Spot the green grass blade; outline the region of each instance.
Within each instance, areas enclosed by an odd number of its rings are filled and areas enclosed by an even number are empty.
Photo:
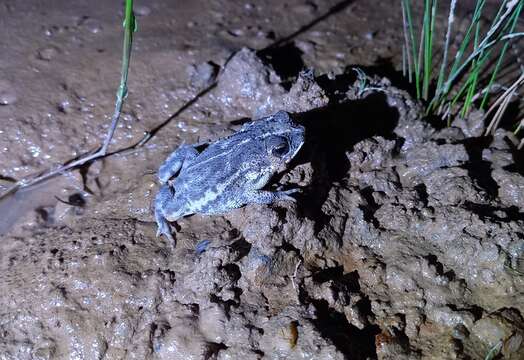
[[[411,10],[411,5],[409,0],[401,0],[403,1],[406,14],[406,19],[408,25],[411,49],[411,54],[413,61],[413,69],[415,77],[415,83],[416,87],[417,97],[420,97],[420,92],[419,69],[419,64],[417,60],[416,41],[414,33],[414,27],[412,19]]]
[[[469,80],[468,90],[464,101],[463,108],[461,113],[462,117],[466,117],[472,105],[473,97],[475,95],[479,76],[479,67],[476,63],[471,66],[475,69],[470,76],[470,82]]]
[[[505,21],[510,14],[514,15],[515,7],[523,1],[519,0],[520,1],[509,2],[507,6],[506,10],[500,17],[498,21],[491,26],[483,40],[481,41],[476,50],[473,51],[468,57],[455,71],[456,72],[450,73],[449,77],[443,86],[444,90],[449,91],[449,90],[453,84],[459,77],[465,69],[476,57],[488,48],[492,46],[497,43],[500,39],[493,40],[493,36],[498,33],[500,29],[504,27]]]
[[[435,22],[436,13],[437,5],[438,0],[426,0],[425,7],[425,14],[427,14],[424,24],[425,31],[424,44],[425,51],[424,52],[424,64],[423,87],[423,97],[426,101],[429,96],[429,87],[431,80],[432,74],[433,52],[433,41]]]
[[[480,105],[480,109],[485,109],[489,98],[491,88],[497,76],[503,61],[505,55],[509,45],[509,38],[504,44],[499,55],[494,69],[492,73],[488,83],[486,87],[486,90]],[[521,2],[518,6],[509,22],[510,26],[508,32],[513,33],[517,24],[524,2]]]
[[[469,110],[472,104],[472,100],[477,86],[478,78],[479,71],[482,64],[480,59],[475,59],[472,63],[471,68],[468,74],[468,88],[461,113],[461,116],[464,117],[469,113]],[[475,51],[478,47],[478,43],[480,34],[480,23],[477,23],[476,25],[474,41],[474,47]],[[480,56],[482,57],[482,52]]]
[[[471,33],[475,27],[478,22],[480,21],[483,8],[485,4],[485,0],[481,0],[476,2],[476,4],[471,22],[468,27],[465,35],[456,54],[453,64],[450,71],[450,75],[456,73],[457,69],[458,68],[466,50],[470,43],[471,37]],[[449,92],[449,86],[444,87],[444,84],[443,87],[438,89],[442,89],[442,92]]]
[[[499,354],[501,350],[503,345],[503,341],[500,341],[498,342],[490,348],[488,352],[484,358],[484,360],[493,360]]]
[[[429,69],[430,65],[428,63],[431,57],[430,50],[430,41],[431,33],[430,29],[431,17],[431,0],[424,0],[424,7],[423,30],[423,41],[422,39],[423,47],[423,59],[421,59],[423,62],[422,89],[422,97],[427,100],[427,95],[429,84]]]
[[[136,22],[133,10],[133,0],[126,0],[125,5],[123,49],[122,56],[121,77],[116,96],[115,108],[109,131],[103,144],[101,151],[105,154],[116,129],[116,126],[119,120],[125,97],[126,98],[128,91],[127,85],[129,64],[131,54],[133,37],[133,33],[136,29]]]
[[[406,12],[406,6],[405,1],[401,0],[401,7],[403,23],[404,44],[403,51],[404,56],[403,58],[407,63],[408,81],[412,84],[413,66],[411,55],[411,47],[410,42],[409,27],[413,24],[408,24]]]

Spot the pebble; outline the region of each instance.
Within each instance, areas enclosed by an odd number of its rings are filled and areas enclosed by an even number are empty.
[[[234,37],[241,37],[245,35],[245,34],[244,30],[238,28],[236,29],[231,29],[227,31],[228,33],[229,34]]]
[[[293,7],[292,10],[297,13],[301,15],[311,15],[315,13],[317,9],[317,7],[315,4],[311,3],[307,3],[303,4],[300,4]]]
[[[303,53],[308,54],[314,53],[315,49],[315,43],[310,41],[298,40],[294,43],[296,43],[296,47],[300,49]]]
[[[37,56],[39,60],[49,61],[53,59],[58,53],[59,52],[57,48],[53,46],[48,46],[50,47],[45,47],[38,50]]]
[[[143,5],[139,5],[134,7],[134,11],[135,15],[140,16],[146,16],[150,14],[151,13],[151,9],[147,6]]]
[[[373,32],[366,32],[364,35],[365,39],[368,40],[373,40],[375,37],[375,33]]]
[[[453,329],[452,333],[453,338],[463,341],[467,339],[469,335],[469,332],[467,328],[462,324],[457,324]]]
[[[13,89],[11,84],[9,82],[3,81],[1,82],[0,83],[0,105],[10,105],[16,102],[18,99],[17,95]]]
[[[181,121],[176,124],[176,126],[183,132],[187,132],[194,133],[198,132],[199,128],[194,126],[188,125],[185,121]]]
[[[197,243],[196,247],[195,245],[195,250],[197,254],[201,254],[204,252],[205,252],[211,241],[207,239],[206,239]]]
[[[219,66],[211,62],[207,62],[192,66],[189,70],[190,74],[190,81],[191,85],[199,89],[205,88],[211,85],[215,80],[219,70]]]
[[[57,106],[57,109],[61,112],[66,114],[71,112],[71,108],[72,109],[70,101],[66,99],[66,100],[61,101]]]
[[[90,18],[87,18],[83,23],[82,25],[90,32],[94,34],[98,33],[102,31],[102,26],[100,22],[98,20]]]

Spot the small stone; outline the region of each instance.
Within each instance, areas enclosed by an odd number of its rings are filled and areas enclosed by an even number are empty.
[[[0,81],[0,105],[10,105],[14,103],[18,100],[18,98],[13,88],[11,83],[6,81]]]
[[[66,99],[66,100],[61,101],[57,106],[57,109],[61,112],[67,114],[71,112],[72,107],[70,101]]]
[[[317,6],[313,3],[308,3],[296,5],[291,9],[298,14],[303,15],[311,15],[315,13],[317,9]]]
[[[191,85],[199,89],[205,88],[211,85],[216,79],[217,73],[218,75],[219,66],[211,62],[207,62],[194,66],[192,66],[190,70],[190,81]]]
[[[241,29],[230,29],[232,30],[228,30],[228,34],[235,37],[241,37],[245,35],[245,32]]]
[[[92,18],[87,18],[82,22],[82,26],[83,26],[90,32],[94,34],[98,33],[102,31],[102,27],[101,23],[97,20]]]
[[[151,9],[147,6],[143,5],[139,5],[134,7],[134,11],[135,15],[140,16],[146,16],[150,14],[151,13]]]
[[[523,342],[523,334],[518,332],[516,332],[508,339],[505,342],[502,350],[504,355],[505,355],[509,358],[511,354],[516,354],[521,348],[521,346]]]
[[[365,39],[368,40],[373,40],[375,38],[376,34],[376,32],[375,32],[369,31],[371,32],[366,32],[364,35]]]
[[[463,341],[469,336],[469,332],[467,328],[462,324],[457,324],[453,329],[452,334],[453,338]]]
[[[315,43],[310,41],[297,40],[295,43],[296,47],[300,50],[305,54],[309,54],[314,53],[315,49]]]
[[[50,47],[45,47],[38,50],[37,57],[37,58],[41,60],[48,61],[52,60],[58,53],[59,52],[57,48],[53,46],[48,46]]]
[[[13,92],[5,91],[0,91],[0,105],[10,105],[16,102],[17,100],[17,96]]]
[[[196,247],[195,245],[195,250],[197,254],[201,254],[204,252],[205,252],[211,241],[206,239],[197,243]]]

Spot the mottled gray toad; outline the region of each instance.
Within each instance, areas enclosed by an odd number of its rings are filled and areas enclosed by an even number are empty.
[[[218,214],[248,204],[266,204],[281,200],[295,200],[289,195],[298,191],[298,189],[272,192],[261,189],[266,185],[273,174],[283,169],[288,162],[297,154],[304,141],[304,128],[294,123],[287,112],[279,111],[274,115],[247,123],[237,132],[229,136],[210,143],[200,153],[197,149],[198,145],[182,145],[169,156],[160,168],[158,174],[159,180],[162,185],[155,199],[155,218],[158,225],[157,236],[163,235],[175,242],[169,223],[187,215],[198,213],[203,214]]]

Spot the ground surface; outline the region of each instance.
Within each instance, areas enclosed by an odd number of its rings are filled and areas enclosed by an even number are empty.
[[[421,107],[407,94],[376,73],[397,80],[401,38],[399,10],[396,1],[180,1],[136,1],[139,28],[134,46],[127,103],[111,149],[115,151],[137,145],[147,132],[154,136],[144,145],[121,152],[59,178],[0,201],[0,359],[257,359],[376,359],[481,359],[495,346],[506,358],[523,359],[524,276],[518,259],[524,252],[524,181],[517,161],[522,158],[501,129],[494,138],[481,138],[483,126],[478,113],[448,129],[423,121]],[[58,165],[98,146],[108,125],[119,75],[121,16],[119,1],[5,1],[0,6],[0,191],[9,187],[12,181]],[[218,217],[194,216],[179,221],[176,251],[157,238],[150,205],[157,189],[155,172],[168,154],[182,142],[191,143],[223,136],[236,129],[243,119],[269,114],[281,109],[289,110],[306,128],[306,145],[287,171],[271,183],[304,188],[296,203],[248,206]],[[350,66],[357,64],[370,74],[369,83],[381,90],[361,92]],[[198,94],[212,84],[220,68],[217,85],[192,102]],[[298,73],[304,68],[314,68],[313,73]]]

